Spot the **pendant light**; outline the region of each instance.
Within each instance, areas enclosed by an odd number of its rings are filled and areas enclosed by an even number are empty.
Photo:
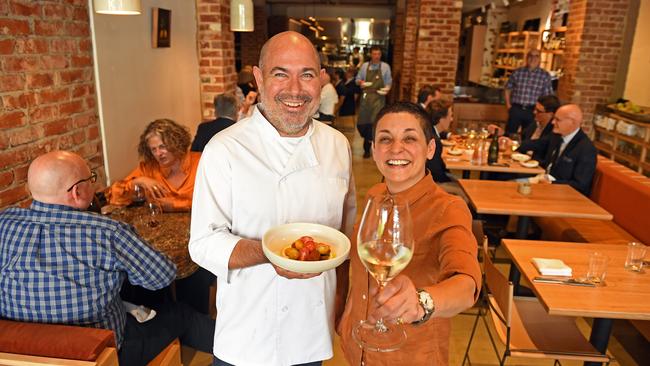
[[[250,32],[254,31],[254,24],[253,15],[254,9],[252,0],[231,0],[230,7],[230,30],[238,32]]]
[[[94,8],[95,12],[100,14],[123,15],[137,15],[141,14],[141,0],[93,0],[94,4]]]

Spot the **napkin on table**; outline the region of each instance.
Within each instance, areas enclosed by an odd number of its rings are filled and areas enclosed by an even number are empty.
[[[572,276],[572,271],[571,267],[567,266],[562,260],[556,259],[536,258],[532,258],[533,263],[540,273],[541,275],[548,276]]]

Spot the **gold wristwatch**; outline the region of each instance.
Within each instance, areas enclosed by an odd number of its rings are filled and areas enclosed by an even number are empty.
[[[427,321],[431,317],[435,310],[435,305],[433,300],[430,294],[426,291],[421,289],[417,289],[418,302],[424,311],[424,316],[419,320],[412,323],[415,324],[421,324]]]

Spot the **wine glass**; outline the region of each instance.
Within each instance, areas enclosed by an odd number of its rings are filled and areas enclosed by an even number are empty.
[[[357,250],[361,262],[378,283],[380,291],[407,266],[411,259],[414,249],[413,225],[407,202],[392,195],[381,195],[369,198],[362,217],[357,238]],[[406,333],[400,322],[394,322],[389,326],[384,319],[379,319],[375,324],[365,320],[359,323],[352,331],[354,340],[367,351],[387,352],[399,349],[406,340]]]
[[[134,206],[139,206],[143,205],[146,199],[146,195],[145,188],[141,186],[136,184],[133,188],[133,196],[132,201]]]
[[[519,147],[521,143],[521,138],[519,134],[515,133],[509,135],[510,141],[511,139],[510,145],[512,152],[515,152]]]
[[[146,203],[146,207],[148,211],[148,216],[147,225],[152,228],[157,227],[160,223],[160,218],[163,213],[162,207],[158,204],[158,203],[150,201]]]

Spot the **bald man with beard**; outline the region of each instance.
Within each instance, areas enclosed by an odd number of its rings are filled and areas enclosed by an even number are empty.
[[[216,301],[218,314],[214,341],[215,357],[214,365],[263,366],[316,365],[333,356],[332,343],[337,280],[347,280],[347,272],[340,275],[333,270],[321,273],[304,274],[294,273],[272,265],[262,251],[261,238],[267,230],[281,224],[296,222],[319,223],[350,234],[355,218],[355,196],[351,165],[351,151],[346,137],[334,129],[311,118],[319,107],[322,70],[314,47],[307,38],[297,32],[283,32],[271,38],[262,48],[258,67],[253,68],[260,94],[260,101],[252,115],[214,136],[204,149],[196,178],[189,249],[193,261],[216,275],[219,289]]]
[[[597,161],[597,150],[589,138],[581,129],[583,114],[579,106],[574,104],[567,104],[557,110],[552,120],[554,134],[548,141],[547,155],[542,164],[547,173],[530,179],[537,180],[541,183],[568,184],[586,196],[590,194]]]
[[[108,329],[115,333],[120,365],[143,365],[150,361],[174,339],[178,337],[186,344],[209,353],[212,349],[209,339],[214,332],[209,317],[204,318],[183,305],[167,304],[156,310],[157,314],[153,319],[141,324],[127,313],[118,293],[126,277],[133,284],[152,290],[164,288],[174,280],[177,269],[168,258],[149,247],[130,225],[86,211],[94,197],[94,186],[97,176],[80,156],[67,151],[54,151],[36,158],[28,169],[28,183],[33,199],[30,208],[8,208],[0,213],[0,317],[20,321],[65,324]]]

